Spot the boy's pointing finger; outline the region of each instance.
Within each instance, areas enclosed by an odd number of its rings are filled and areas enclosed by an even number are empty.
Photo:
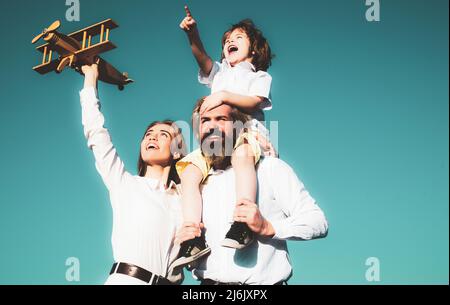
[[[190,11],[190,10],[186,4],[185,9],[185,10],[187,17],[192,17],[192,15]]]

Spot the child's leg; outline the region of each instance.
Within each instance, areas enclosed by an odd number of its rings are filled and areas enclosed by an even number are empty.
[[[189,164],[184,169],[181,174],[182,198],[181,197],[182,202],[183,222],[192,222],[200,225],[202,213],[202,199],[200,191],[200,185],[203,179],[202,171],[195,165]],[[206,244],[205,237],[203,233],[199,236],[198,236],[193,239],[185,241],[180,245],[180,249],[176,260],[171,264],[170,268],[171,272],[177,268],[182,268],[187,265],[195,266],[197,260],[210,253],[210,249]]]
[[[238,146],[233,153],[232,158],[232,165],[235,172],[236,188],[236,200],[246,199],[256,203],[257,179],[255,165],[255,158],[256,158],[251,145],[245,143]],[[254,239],[254,235],[246,223],[234,221],[230,229],[227,233],[222,243],[222,246],[228,247],[236,249],[241,249],[249,245]]]
[[[201,170],[196,166],[190,163],[185,169],[181,175],[182,197],[182,202],[183,222],[192,222],[198,224],[201,222],[202,208],[202,199],[200,191],[200,185],[202,181],[203,177]]]
[[[257,183],[257,179],[255,165],[255,155],[252,149],[250,144],[242,144],[235,149],[232,156],[232,166],[235,173],[236,199],[237,201],[241,199],[246,199],[253,202],[256,202]]]

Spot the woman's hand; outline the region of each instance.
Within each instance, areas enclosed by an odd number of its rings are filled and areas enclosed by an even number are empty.
[[[193,18],[188,6],[185,6],[186,17],[184,18],[180,24],[180,28],[184,30],[187,34],[194,32],[194,31],[196,28],[197,24],[195,19]]]
[[[98,66],[97,64],[93,64],[91,65],[83,65],[81,69],[83,74],[85,75],[84,88],[91,87],[97,88],[98,77],[99,75],[98,70]]]

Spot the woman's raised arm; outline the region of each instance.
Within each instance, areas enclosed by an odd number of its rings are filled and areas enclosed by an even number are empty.
[[[105,184],[110,191],[121,182],[124,176],[128,174],[125,170],[124,164],[118,155],[115,148],[112,143],[108,130],[104,126],[104,117],[100,110],[99,100],[97,96],[98,68],[96,64],[89,66],[83,66],[82,71],[85,76],[84,87],[80,94],[80,101],[82,109],[82,122],[84,129],[84,134],[87,140],[88,147],[92,150],[95,158],[96,166],[97,170],[100,174]]]

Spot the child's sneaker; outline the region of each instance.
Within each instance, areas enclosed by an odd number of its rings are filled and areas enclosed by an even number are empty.
[[[234,221],[231,227],[222,243],[222,246],[237,249],[242,249],[252,243],[254,239],[254,233],[250,229],[246,223]]]
[[[178,254],[177,259],[171,264],[170,268],[173,269],[186,266],[186,265],[190,265],[190,269],[194,268],[197,260],[205,256],[210,253],[211,249],[207,246],[203,232],[202,235],[193,239],[183,242],[180,246],[180,250]]]

